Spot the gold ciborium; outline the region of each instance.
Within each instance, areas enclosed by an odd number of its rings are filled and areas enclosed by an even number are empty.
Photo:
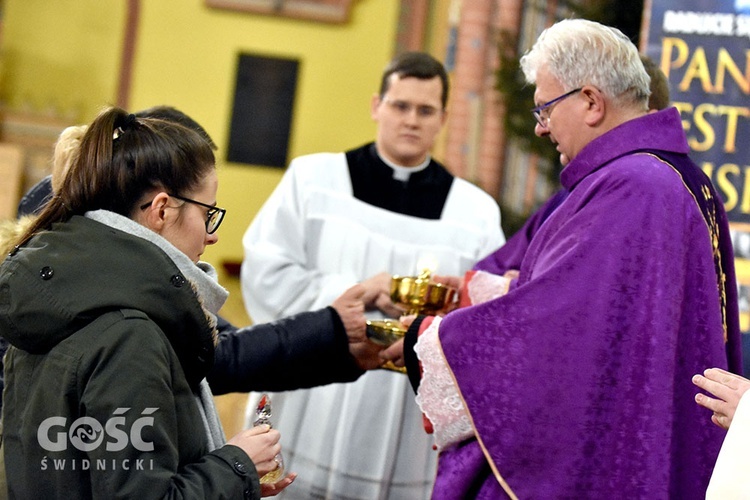
[[[393,303],[403,307],[406,315],[429,314],[434,314],[444,309],[456,300],[457,292],[455,288],[431,280],[431,273],[428,268],[417,276],[392,276],[390,287],[390,297]],[[369,339],[379,345],[388,346],[405,336],[406,327],[397,320],[393,319],[367,321],[366,333]],[[387,363],[384,368],[393,369],[404,372],[404,370]]]

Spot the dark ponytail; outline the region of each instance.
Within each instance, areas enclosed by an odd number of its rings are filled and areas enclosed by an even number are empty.
[[[215,161],[212,149],[205,139],[196,131],[176,123],[154,118],[137,117],[119,108],[111,107],[103,111],[91,124],[82,138],[78,155],[64,179],[59,190],[17,244],[22,245],[37,232],[48,229],[56,222],[64,222],[74,215],[81,215],[90,210],[104,209],[129,217],[146,191],[155,188],[178,194],[195,188],[208,171],[214,167]]]

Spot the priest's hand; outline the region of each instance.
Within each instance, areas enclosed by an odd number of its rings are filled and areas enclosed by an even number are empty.
[[[390,362],[398,367],[405,367],[404,352],[404,338],[398,340],[383,350],[380,354],[381,363],[385,363]],[[405,329],[408,329],[416,318],[416,315],[404,315],[399,318],[399,322],[403,325]]]
[[[404,342],[403,337],[389,346],[383,350],[380,354],[380,364],[385,364],[383,363],[389,362],[398,367],[404,367],[405,365],[403,351],[403,346]]]
[[[695,396],[695,401],[702,406],[714,412],[711,419],[714,424],[725,429],[729,428],[741,397],[750,389],[750,380],[719,368],[711,368],[704,371],[703,375],[693,375],[692,382],[697,386],[715,396],[716,399],[700,393]]]
[[[446,285],[456,289],[461,289],[464,283],[464,278],[459,276],[450,276],[448,275],[444,276],[440,275],[436,275],[432,277],[432,281]]]
[[[432,278],[434,282],[442,284],[452,288],[456,290],[455,295],[451,301],[447,302],[443,308],[436,313],[439,315],[444,315],[458,308],[461,291],[463,290],[464,284],[464,278],[457,276],[444,276],[436,275]]]
[[[503,276],[511,279],[516,279],[520,276],[520,271],[515,269],[508,269],[503,275]]]

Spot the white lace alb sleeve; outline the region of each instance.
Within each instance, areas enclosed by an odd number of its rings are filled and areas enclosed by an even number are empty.
[[[438,338],[438,330],[441,318],[437,316],[432,323],[419,338],[414,350],[422,364],[423,373],[416,399],[417,404],[433,425],[435,442],[439,451],[474,435],[467,409],[464,405],[442,352]]]

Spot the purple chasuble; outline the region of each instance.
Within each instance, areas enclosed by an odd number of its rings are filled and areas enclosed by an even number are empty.
[[[442,348],[469,411],[478,438],[441,452],[433,498],[508,498],[509,492],[521,499],[601,498],[702,499],[725,432],[711,423],[709,412],[695,403],[691,376],[711,366],[740,370],[739,332],[734,273],[726,215],[709,181],[687,157],[688,148],[677,110],[673,108],[631,120],[589,143],[563,171],[560,178],[569,195],[537,230],[522,260],[517,286],[503,297],[447,314],[438,330]],[[669,156],[669,164],[654,154]]]
[[[498,275],[502,275],[510,269],[519,270],[521,262],[533,237],[541,225],[565,199],[568,194],[566,189],[560,189],[554,194],[536,211],[527,219],[522,228],[518,231],[499,248],[475,264],[472,269],[486,271]]]

